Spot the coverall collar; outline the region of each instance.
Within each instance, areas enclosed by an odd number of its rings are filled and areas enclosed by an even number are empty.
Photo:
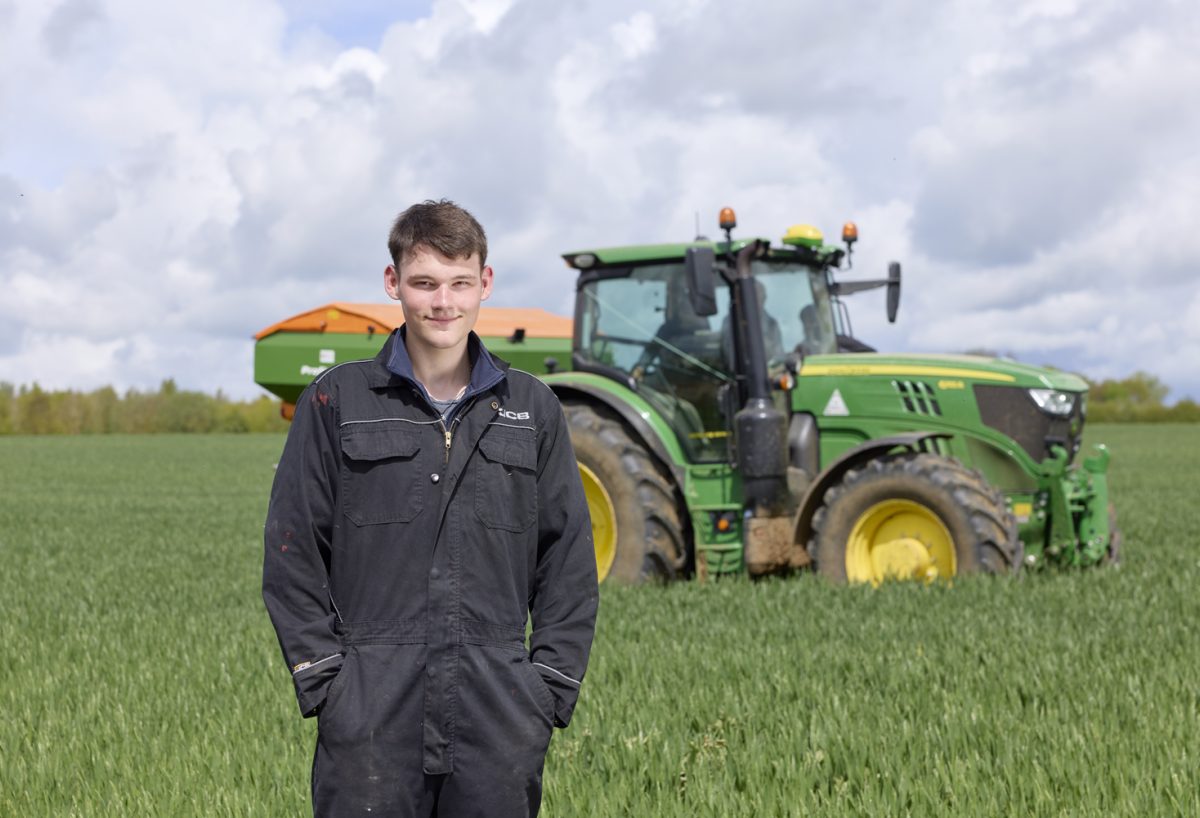
[[[416,378],[405,342],[406,326],[401,326],[390,337],[375,360],[383,364],[386,372],[380,373],[383,377],[381,382],[373,378],[372,387],[391,385],[398,378],[414,387],[432,408],[433,404],[423,384]],[[504,380],[509,367],[507,363],[492,357],[475,332],[471,331],[468,336],[467,347],[471,365],[471,373],[469,383],[460,403],[491,389]]]

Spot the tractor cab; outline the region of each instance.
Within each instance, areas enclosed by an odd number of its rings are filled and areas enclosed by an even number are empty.
[[[719,263],[716,267],[724,286],[714,287],[714,309],[699,311],[684,259],[689,248],[710,248],[719,260],[752,243],[748,241],[715,243],[699,240],[691,244],[615,248],[566,254],[567,264],[580,271],[572,368],[611,377],[641,394],[666,419],[692,463],[727,461],[732,415],[740,406],[747,366],[740,363],[733,279]],[[837,327],[826,269],[842,252],[785,245],[768,250],[750,263],[767,367],[776,376],[795,369],[805,356],[837,351]]]

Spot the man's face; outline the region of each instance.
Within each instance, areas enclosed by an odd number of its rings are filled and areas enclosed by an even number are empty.
[[[481,267],[476,254],[464,259],[451,259],[432,248],[420,245],[405,256],[399,270],[392,264],[385,269],[385,290],[390,297],[400,301],[407,325],[406,340],[411,350],[413,344],[430,349],[453,349],[464,344],[476,322],[481,302],[490,296],[493,272],[489,266]]]

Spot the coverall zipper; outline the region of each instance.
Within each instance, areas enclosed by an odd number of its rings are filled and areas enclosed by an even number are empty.
[[[473,398],[461,407],[452,420],[449,429],[446,425],[443,419],[439,419],[445,438],[445,464],[449,463],[452,440],[453,430],[461,419],[462,414],[466,412],[474,402]]]

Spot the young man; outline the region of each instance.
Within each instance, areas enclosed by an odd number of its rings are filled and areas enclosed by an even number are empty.
[[[395,222],[388,243],[393,262],[384,272],[385,291],[403,306],[405,321],[373,360],[351,362],[328,369],[301,395],[275,479],[266,523],[263,593],[305,716],[318,715],[318,737],[312,775],[314,814],[393,816],[530,816],[540,809],[542,766],[553,726],[565,727],[571,718],[588,659],[597,608],[596,568],[587,508],[561,408],[548,386],[490,355],[471,328],[494,283],[483,230],[471,215],[447,200],[410,206]],[[526,620],[532,618],[532,635],[526,648]]]

